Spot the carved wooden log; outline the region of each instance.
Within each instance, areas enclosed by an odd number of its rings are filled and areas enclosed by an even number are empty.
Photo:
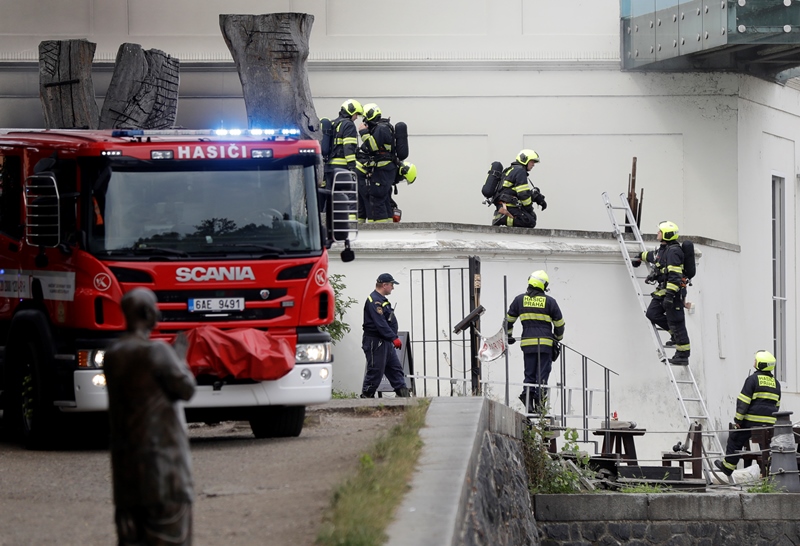
[[[179,60],[157,49],[143,50],[139,44],[125,43],[120,46],[116,59],[114,71],[101,112],[99,125],[100,129],[119,128],[160,129],[171,128],[176,120],[179,82]]]
[[[304,138],[320,139],[321,135],[319,121],[314,108],[306,69],[311,29],[314,19],[313,15],[298,13],[275,13],[262,15],[219,15],[221,31],[235,62],[241,81],[250,128],[298,128]]]
[[[46,128],[97,128],[98,120],[98,109],[95,99],[91,70],[96,44],[85,40],[48,40],[39,43],[39,64],[40,98],[42,104],[45,124]]]

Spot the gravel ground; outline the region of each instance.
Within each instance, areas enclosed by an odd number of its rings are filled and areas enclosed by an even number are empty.
[[[194,545],[312,545],[319,530],[333,489],[357,470],[360,455],[402,418],[400,408],[406,401],[387,399],[382,402],[378,400],[337,400],[308,412],[304,431],[299,438],[257,440],[253,438],[247,423],[225,422],[214,426],[191,424],[190,432],[196,498],[194,505]],[[106,450],[81,449],[45,452],[27,451],[6,441],[0,441],[0,545],[108,545],[116,543],[111,492],[109,455]]]

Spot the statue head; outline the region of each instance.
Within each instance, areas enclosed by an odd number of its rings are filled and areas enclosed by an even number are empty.
[[[121,301],[121,305],[126,321],[128,331],[152,330],[160,319],[160,313],[157,307],[157,298],[155,294],[152,290],[140,287],[132,290],[124,295]]]

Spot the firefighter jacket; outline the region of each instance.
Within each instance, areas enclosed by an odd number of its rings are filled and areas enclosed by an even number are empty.
[[[529,212],[533,212],[532,202],[544,207],[544,195],[539,192],[538,188],[530,184],[528,178],[528,171],[524,165],[515,161],[503,172],[503,183],[497,200],[502,202],[509,206],[518,206]]]
[[[392,127],[388,120],[382,119],[374,123],[369,122],[366,128],[359,131],[362,140],[362,144],[360,150],[366,157],[366,161],[363,162],[366,167],[382,167],[394,163],[394,132]]]
[[[771,425],[776,423],[776,417],[771,414],[778,411],[780,404],[781,388],[779,383],[770,372],[762,371],[756,371],[747,378],[740,394],[738,395],[734,420],[737,424],[742,425],[745,420],[754,423]]]
[[[529,288],[525,294],[518,295],[512,302],[508,310],[506,318],[506,330],[510,336],[515,322],[519,318],[522,325],[522,332],[520,344],[523,350],[535,350],[540,346],[552,347],[554,339],[560,341],[563,337],[565,325],[561,311],[555,299],[545,294],[541,289]]]
[[[653,296],[662,297],[668,293],[675,295],[680,293],[685,284],[683,272],[684,254],[680,244],[676,241],[672,241],[662,242],[657,251],[646,251],[641,253],[641,259],[653,264],[655,274],[657,283],[657,290],[653,292]]]
[[[356,150],[358,145],[357,132],[354,122],[350,118],[350,117],[340,113],[339,117],[332,122],[333,132],[333,138],[330,156],[328,163],[330,167],[347,169],[353,171],[356,166]]]
[[[381,294],[377,291],[373,291],[368,298],[364,305],[363,334],[365,336],[375,337],[391,341],[397,338],[398,324],[392,306],[385,296]]]

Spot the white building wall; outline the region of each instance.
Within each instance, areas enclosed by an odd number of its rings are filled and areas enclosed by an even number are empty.
[[[401,187],[397,200],[403,210],[403,223],[434,222],[487,225],[491,216],[478,194],[491,160],[509,163],[521,148],[535,148],[543,159],[532,172],[550,207],[539,215],[540,228],[605,231],[610,227],[599,196],[605,190],[615,197],[626,190],[632,157],[638,157],[638,188],[645,188],[643,226],[648,232],[667,217],[680,225],[681,233],[710,238],[729,245],[706,246],[690,299],[698,304],[696,313],[686,318],[693,346],[692,365],[705,388],[710,410],[724,424],[732,417],[733,404],[755,350],[770,346],[772,337],[770,187],[773,173],[785,174],[787,182],[788,356],[784,409],[798,409],[797,286],[797,142],[800,137],[800,95],[796,89],[733,74],[668,74],[619,72],[619,0],[410,0],[378,3],[366,0],[169,0],[28,0],[0,0],[0,126],[42,126],[37,63],[39,42],[46,39],[86,38],[97,43],[95,86],[100,103],[111,76],[111,65],[119,45],[127,41],[162,50],[182,60],[178,124],[187,128],[244,125],[246,118],[239,80],[219,31],[218,14],[294,11],[314,14],[308,76],[319,116],[333,116],[346,98],[377,102],[394,121],[407,121],[411,136],[411,158],[421,172],[415,185]],[[348,293],[360,301],[347,316],[354,332],[336,348],[336,387],[357,392],[364,367],[360,344],[361,306],[379,272],[389,271],[403,282],[410,268],[465,267],[468,254],[483,258],[485,323],[499,323],[502,275],[508,276],[510,295],[523,288],[529,272],[547,268],[567,320],[567,343],[621,375],[613,384],[614,408],[622,418],[631,417],[650,429],[684,429],[665,372],[655,360],[649,337],[613,241],[592,241],[588,249],[568,238],[459,229],[365,230],[357,246],[358,258],[349,265],[332,260],[332,271],[346,274]],[[409,305],[405,282],[396,290],[401,327],[408,330]],[[522,377],[519,350],[512,347],[511,376]],[[647,439],[651,456],[672,444],[663,440]],[[452,241],[435,251],[441,238]]]

